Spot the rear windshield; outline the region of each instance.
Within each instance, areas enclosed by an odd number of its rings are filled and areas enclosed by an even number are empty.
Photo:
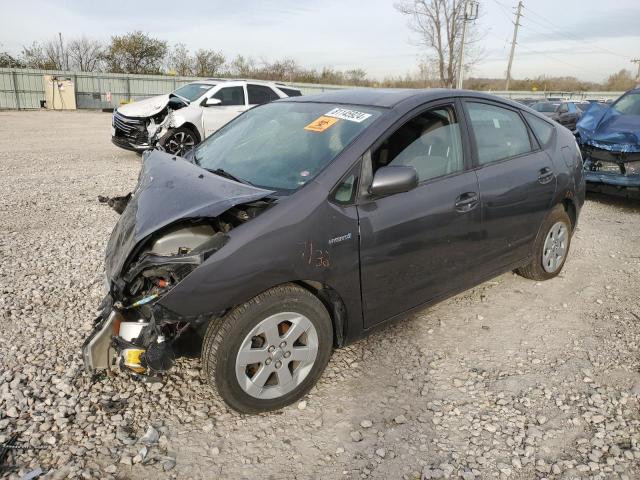
[[[188,84],[181,87],[174,91],[173,93],[190,101],[193,101],[199,98],[204,94],[216,85],[197,83]]]
[[[321,171],[381,114],[380,110],[370,107],[317,103],[287,102],[276,102],[254,108],[241,115],[201,143],[195,150],[194,159],[198,165],[211,171],[221,169],[239,179],[256,186],[274,190],[286,194],[298,189],[311,180]]]

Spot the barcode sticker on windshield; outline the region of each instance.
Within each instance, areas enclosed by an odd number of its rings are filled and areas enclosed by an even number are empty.
[[[360,123],[372,116],[371,114],[343,108],[335,108],[329,112],[324,115],[327,116]]]
[[[330,118],[325,116],[321,116],[303,128],[308,131],[320,132],[324,131],[339,121],[337,118]]]

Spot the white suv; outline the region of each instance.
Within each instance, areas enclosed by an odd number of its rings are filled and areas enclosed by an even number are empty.
[[[158,145],[171,154],[181,155],[241,113],[254,106],[282,98],[302,95],[300,90],[280,83],[239,80],[209,79],[190,83],[179,88],[170,94],[153,97],[121,106],[114,110],[111,131],[113,143],[122,148],[140,152],[151,149]]]

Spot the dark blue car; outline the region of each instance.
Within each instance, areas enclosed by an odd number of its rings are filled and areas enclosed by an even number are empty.
[[[554,278],[564,266],[585,194],[581,156],[571,132],[521,104],[480,93],[456,90],[388,90],[364,89],[285,99],[249,110],[209,137],[183,159],[156,151],[145,157],[138,184],[111,235],[105,259],[108,289],[96,327],[82,349],[88,370],[120,367],[142,377],[159,377],[171,368],[178,344],[190,333],[202,336],[202,362],[206,376],[230,407],[247,413],[281,408],[303,396],[321,376],[333,349],[354,341],[374,329],[511,270],[536,281]]]

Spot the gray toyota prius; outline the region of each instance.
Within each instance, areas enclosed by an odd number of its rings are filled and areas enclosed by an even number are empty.
[[[280,408],[300,398],[318,381],[334,348],[344,346],[374,329],[510,270],[537,281],[556,277],[565,263],[585,194],[582,160],[572,133],[522,104],[475,92],[456,90],[397,90],[361,89],[285,99],[251,109],[222,128],[181,159],[156,150],[145,156],[138,183],[108,241],[105,261],[107,292],[93,331],[82,348],[87,370],[120,368],[143,380],[158,380],[170,370],[186,339],[200,349],[204,375],[231,407],[242,412],[260,412]]]

